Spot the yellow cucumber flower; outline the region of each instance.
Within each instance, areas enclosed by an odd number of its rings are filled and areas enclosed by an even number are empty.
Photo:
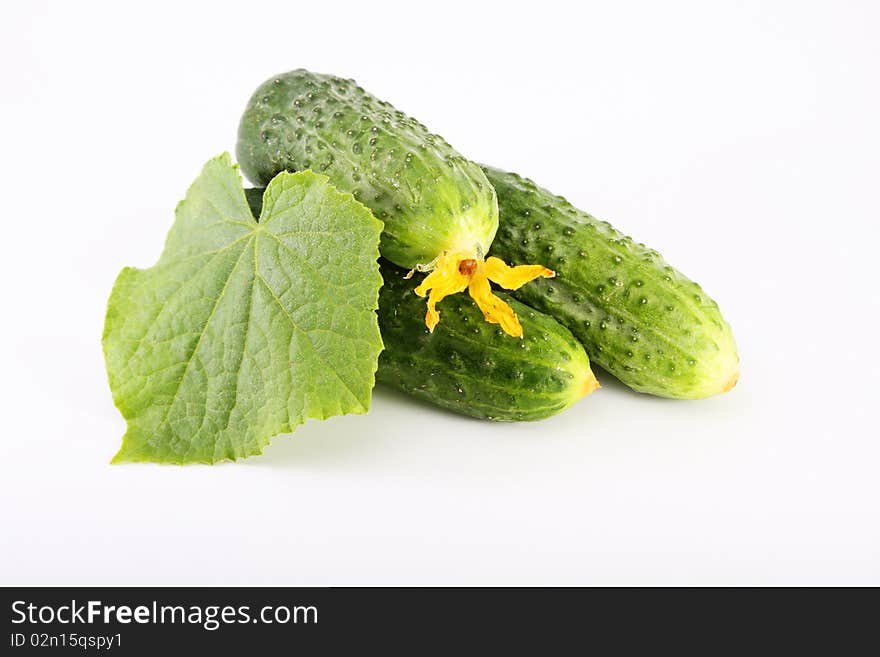
[[[432,270],[414,291],[421,297],[428,295],[426,321],[427,328],[432,332],[441,318],[435,304],[448,296],[467,290],[482,311],[487,322],[498,324],[508,335],[523,338],[523,329],[516,315],[510,306],[491,292],[490,280],[509,290],[517,289],[526,283],[540,277],[550,278],[555,276],[555,272],[540,265],[526,265],[510,267],[497,257],[476,258],[466,253],[443,253],[433,264]]]

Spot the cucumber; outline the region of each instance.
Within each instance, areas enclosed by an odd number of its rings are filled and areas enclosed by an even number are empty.
[[[672,398],[705,398],[731,389],[737,381],[739,360],[732,332],[716,304],[698,285],[666,263],[657,252],[633,241],[606,222],[598,220],[521,176],[484,166],[485,173],[497,191],[500,211],[500,227],[493,245],[493,253],[511,262],[546,258],[558,274],[554,280],[540,280],[513,293],[521,301],[558,319],[582,342],[593,361],[636,391]]]
[[[312,169],[328,176],[337,188],[351,193],[385,223],[379,250],[386,259],[401,267],[431,272],[416,289],[418,296],[428,296],[425,324],[432,331],[441,318],[435,306],[444,297],[467,290],[483,311],[485,320],[500,325],[507,334],[521,338],[524,331],[512,309],[491,293],[490,279],[512,290],[539,276],[552,277],[554,272],[537,264],[511,269],[498,259],[484,260],[498,228],[498,209],[495,191],[478,165],[464,158],[440,136],[429,132],[424,125],[364,91],[352,80],[300,70],[273,77],[258,88],[250,100],[239,125],[237,156],[243,173],[257,185],[264,186],[279,172]]]
[[[507,300],[522,320],[527,336],[524,340],[511,340],[500,330],[484,322],[482,313],[471,300],[460,296],[442,302],[457,307],[431,334],[419,320],[417,310],[422,303],[413,292],[413,283],[404,278],[406,272],[382,261],[381,270],[385,283],[380,292],[378,316],[385,348],[380,357],[376,379],[414,396],[455,412],[479,418],[498,421],[536,420],[548,417],[565,409],[598,386],[585,351],[569,330],[550,317],[512,299]]]
[[[487,252],[498,227],[498,210],[494,191],[478,165],[464,158],[441,137],[430,132],[424,125],[364,91],[352,80],[314,73],[300,69],[271,78],[254,91],[240,122],[236,154],[243,173],[257,186],[265,186],[280,171],[310,169],[327,175],[337,188],[351,193],[386,224],[379,249],[386,259],[408,269],[433,262],[442,252],[464,252],[480,257]]]

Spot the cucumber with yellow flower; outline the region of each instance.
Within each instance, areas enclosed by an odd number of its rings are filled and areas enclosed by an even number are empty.
[[[326,175],[341,190],[350,192],[385,223],[379,250],[386,259],[409,271],[427,274],[414,291],[427,299],[426,326],[432,331],[441,319],[437,304],[445,297],[467,291],[477,304],[487,322],[498,324],[509,335],[523,338],[523,328],[513,308],[492,292],[490,281],[512,291],[535,279],[554,276],[554,272],[538,263],[512,267],[497,258],[487,256],[498,227],[498,205],[494,189],[479,166],[460,155],[443,138],[430,132],[424,125],[359,87],[353,80],[298,69],[269,79],[254,92],[240,122],[236,156],[245,175],[254,183],[264,187],[278,172],[309,169]]]
[[[585,350],[568,329],[549,315],[539,312],[512,298],[504,297],[521,321],[525,334],[523,340],[512,340],[499,329],[484,322],[480,312],[467,298],[450,299],[447,315],[431,335],[421,322],[419,307],[421,302],[413,292],[413,282],[404,279],[405,272],[382,261],[380,270],[385,282],[380,291],[378,316],[385,347],[379,358],[377,380],[423,400],[460,414],[500,422],[541,420],[564,410],[599,387]]]

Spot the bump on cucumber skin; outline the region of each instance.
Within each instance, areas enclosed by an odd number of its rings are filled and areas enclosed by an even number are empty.
[[[380,355],[377,379],[402,391],[457,413],[495,421],[540,420],[562,411],[591,390],[594,379],[586,352],[570,331],[550,317],[501,294],[519,315],[526,337],[522,340],[508,336],[498,327],[485,321],[481,312],[470,298],[460,295],[449,297],[437,305],[443,318],[431,334],[423,323],[424,301],[412,292],[416,282],[404,279],[406,271],[380,260],[385,283],[380,292],[378,316],[385,349]]]
[[[516,298],[552,316],[568,327],[585,346],[592,360],[634,390],[664,397],[698,399],[724,392],[736,383],[739,359],[731,330],[715,302],[695,283],[666,263],[655,251],[615,230],[608,222],[598,220],[519,175],[483,167],[499,198],[500,226],[491,252],[512,264],[540,261],[556,271],[557,278],[534,281],[513,293]]]
[[[350,192],[386,224],[380,247],[382,255],[399,266],[409,268],[432,261],[445,250],[465,250],[478,248],[487,253],[498,226],[498,211],[495,193],[479,166],[461,156],[441,136],[430,133],[424,125],[364,91],[353,81],[298,69],[269,79],[254,92],[240,122],[236,156],[245,175],[258,186],[265,186],[278,172],[308,169],[327,175],[340,190]]]

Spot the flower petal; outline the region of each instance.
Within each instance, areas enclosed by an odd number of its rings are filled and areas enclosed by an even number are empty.
[[[523,329],[513,309],[505,302],[493,294],[485,271],[481,269],[470,278],[469,293],[482,311],[486,320],[491,323],[499,324],[506,333],[512,336],[523,338]]]
[[[468,277],[461,274],[458,268],[459,258],[449,255],[442,255],[437,261],[433,270],[414,291],[420,296],[428,296],[426,319],[426,325],[431,332],[439,321],[440,316],[435,305],[447,296],[461,292],[468,287]]]
[[[492,281],[509,290],[515,290],[530,281],[540,277],[551,278],[555,276],[555,272],[540,265],[522,265],[514,267],[509,266],[497,257],[489,257],[483,265],[485,275]]]

